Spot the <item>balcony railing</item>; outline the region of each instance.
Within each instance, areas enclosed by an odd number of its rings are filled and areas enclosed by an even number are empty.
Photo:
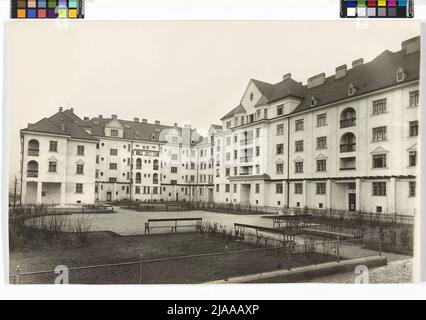
[[[248,145],[252,145],[254,140],[252,138],[250,139],[246,139],[240,140],[240,145],[243,146]]]
[[[251,162],[253,161],[253,157],[241,157],[240,159],[240,163],[246,163]]]
[[[141,180],[136,179],[135,182],[137,184],[141,184]]]
[[[154,165],[153,168],[153,170],[159,170],[159,166],[158,165]]]
[[[153,182],[153,184],[158,184],[159,182],[159,180],[158,179],[154,179]]]
[[[340,147],[340,151],[341,153],[346,152],[352,152],[356,150],[356,143],[351,143],[349,144],[341,144]]]
[[[340,171],[343,171],[356,170],[356,167],[343,167],[345,168],[340,168]]]
[[[37,178],[38,176],[38,170],[27,170],[27,177],[33,178]]]
[[[136,170],[141,170],[142,168],[142,166],[140,165],[136,165]]]
[[[340,128],[345,128],[349,127],[356,126],[356,118],[350,118],[348,119],[340,120]]]
[[[39,156],[39,149],[28,149],[28,156]]]

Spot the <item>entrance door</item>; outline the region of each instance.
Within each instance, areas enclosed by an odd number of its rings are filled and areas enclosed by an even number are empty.
[[[213,202],[213,190],[214,189],[210,188],[208,190],[208,202]]]
[[[108,191],[110,192],[107,192],[106,199],[108,201],[112,201],[112,192]]]
[[[355,211],[356,209],[356,194],[354,193],[349,193],[349,211]]]

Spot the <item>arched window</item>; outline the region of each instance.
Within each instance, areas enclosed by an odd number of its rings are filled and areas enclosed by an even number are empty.
[[[139,172],[137,172],[135,178],[135,183],[140,184],[141,182],[141,173]]]
[[[33,139],[28,142],[28,156],[39,156],[39,141],[34,139]]]
[[[352,152],[356,150],[356,139],[355,135],[351,132],[347,132],[341,137],[340,142],[340,151],[341,153],[346,152]]]
[[[136,163],[136,169],[142,169],[142,162],[141,158],[137,158]]]
[[[29,161],[27,165],[27,177],[36,178],[38,177],[38,163],[35,161]]]
[[[158,170],[159,168],[159,161],[158,160],[154,160],[153,163],[153,170]]]
[[[347,108],[343,110],[340,116],[340,128],[342,128],[351,127],[356,125],[356,111],[352,108]]]
[[[158,184],[159,182],[158,178],[158,174],[156,173],[154,173],[153,176],[153,184]]]

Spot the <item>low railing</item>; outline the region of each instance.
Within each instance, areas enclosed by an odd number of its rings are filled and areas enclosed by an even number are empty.
[[[39,149],[28,149],[28,156],[39,156]]]
[[[346,152],[351,152],[356,151],[356,143],[351,143],[349,144],[341,144],[340,147],[340,151],[341,153]]]
[[[38,170],[27,170],[27,177],[33,178],[37,178],[38,176]]]
[[[356,118],[350,118],[348,119],[340,120],[340,128],[344,128],[351,127],[356,125]]]

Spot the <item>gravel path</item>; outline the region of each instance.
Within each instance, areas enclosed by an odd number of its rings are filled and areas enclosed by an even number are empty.
[[[369,283],[373,284],[384,283],[412,283],[412,259],[407,260],[403,260],[395,261],[389,263],[385,266],[376,268],[369,270]],[[307,282],[316,283],[354,283],[356,278],[359,274],[351,273],[342,273],[339,274],[323,277],[313,279]]]

